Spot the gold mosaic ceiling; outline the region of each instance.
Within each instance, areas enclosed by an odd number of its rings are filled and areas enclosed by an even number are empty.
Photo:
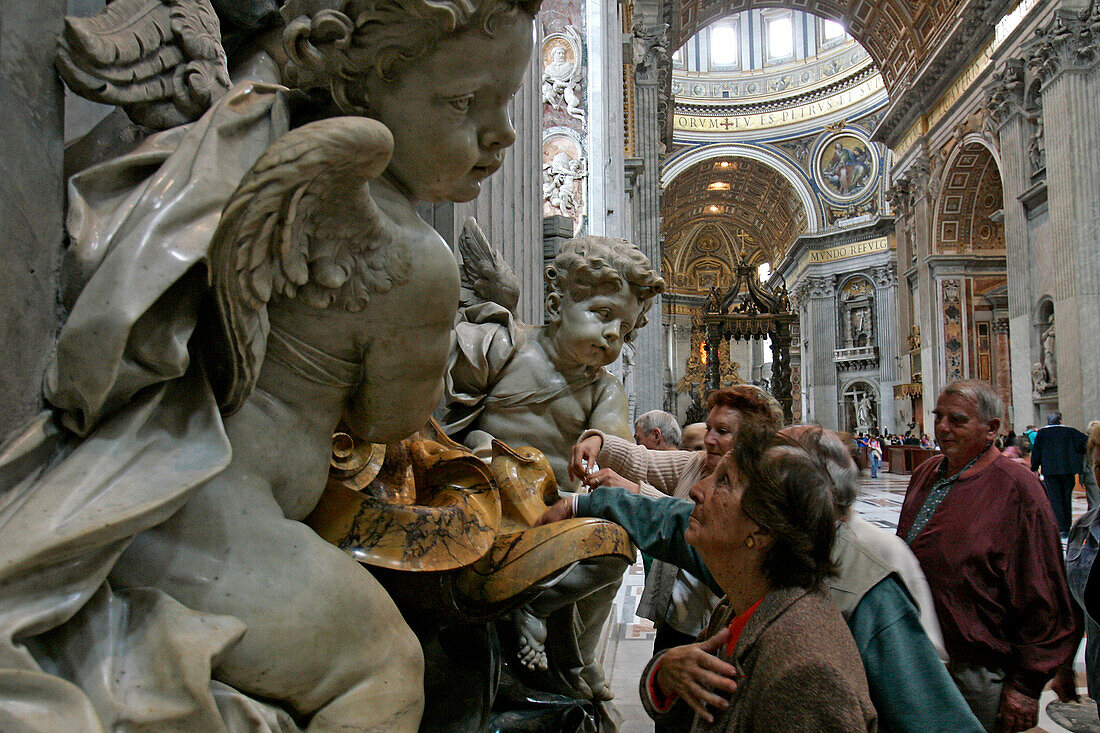
[[[689,267],[692,259],[691,253],[678,252],[684,246],[687,233],[696,229],[699,222],[716,222],[733,238],[742,230],[751,238],[748,254],[749,261],[776,263],[791,244],[807,227],[806,213],[793,188],[779,173],[766,164],[745,158],[725,158],[701,162],[680,173],[663,192],[662,209],[666,260],[678,267]]]
[[[955,13],[961,4],[960,0],[852,0],[848,2],[832,0],[680,0],[678,32],[674,47],[678,47],[707,25],[728,15],[756,7],[775,7],[792,8],[841,22],[851,36],[861,43],[875,61],[889,90],[895,91],[912,79],[917,69],[944,32],[955,19]]]

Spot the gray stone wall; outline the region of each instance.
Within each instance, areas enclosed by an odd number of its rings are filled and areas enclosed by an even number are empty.
[[[0,309],[4,314],[0,331],[0,352],[3,356],[3,368],[0,372],[0,436],[5,436],[42,407],[42,376],[54,346],[58,321],[57,304],[57,271],[63,244],[63,92],[51,62],[66,7],[64,0],[38,0],[34,2],[5,2],[0,8],[0,133],[5,145],[0,160],[0,221],[4,222],[0,243]]]

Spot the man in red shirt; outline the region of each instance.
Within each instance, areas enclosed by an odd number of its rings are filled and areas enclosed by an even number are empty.
[[[898,524],[898,534],[911,546],[928,580],[950,660],[948,670],[986,730],[1024,731],[1037,725],[1039,693],[1058,667],[1071,659],[1077,645],[1076,622],[1070,603],[1057,526],[1048,499],[1036,475],[1003,455],[992,443],[999,430],[1003,403],[989,384],[977,380],[951,383],[938,395],[935,411],[935,435],[944,455],[931,458],[913,472]]]

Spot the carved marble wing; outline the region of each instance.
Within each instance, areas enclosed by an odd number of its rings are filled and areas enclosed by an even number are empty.
[[[157,129],[166,129],[195,120],[229,89],[230,81],[218,18],[208,0],[116,0],[94,16],[86,18],[67,17],[57,52],[56,65],[59,73],[74,92],[96,102],[121,106],[136,123]]]
[[[396,228],[371,197],[368,180],[379,176],[388,164],[393,148],[392,135],[382,123],[363,117],[337,117],[308,124],[286,133],[257,160],[226,205],[209,249],[209,275],[220,328],[216,341],[227,345],[230,353],[207,361],[221,409],[227,415],[238,409],[251,390],[263,359],[268,327],[266,307],[273,297],[298,298],[319,309],[336,306],[353,312],[363,309],[373,293],[383,293],[404,279],[407,265],[386,246],[395,240]]]
[[[514,314],[519,298],[519,283],[511,268],[499,253],[493,249],[474,217],[467,217],[458,240],[458,248],[462,258],[461,279],[465,291],[463,306],[489,301],[500,304]]]

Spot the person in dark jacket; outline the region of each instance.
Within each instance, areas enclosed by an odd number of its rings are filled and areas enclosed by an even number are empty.
[[[1062,413],[1055,411],[1048,416],[1048,425],[1036,432],[1031,457],[1031,469],[1042,473],[1044,484],[1056,517],[1059,530],[1064,536],[1069,532],[1071,520],[1071,500],[1075,477],[1083,472],[1083,459],[1087,436],[1077,429],[1062,425]]]

